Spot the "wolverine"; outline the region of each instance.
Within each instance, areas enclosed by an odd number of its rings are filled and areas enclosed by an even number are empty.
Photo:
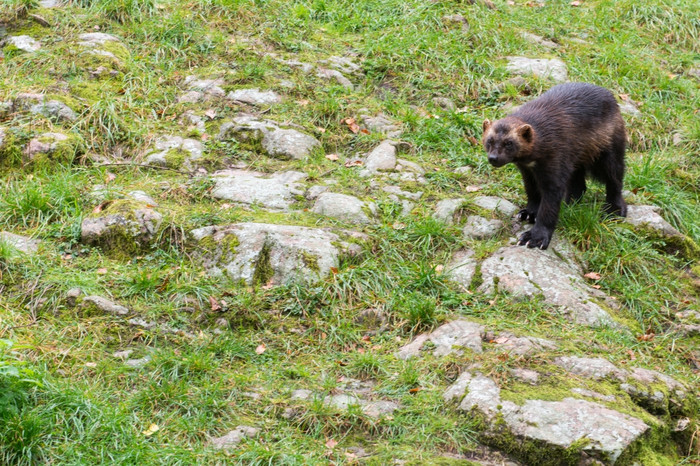
[[[483,143],[491,166],[500,167],[508,163],[514,163],[521,173],[528,203],[517,215],[520,220],[535,224],[520,236],[518,244],[533,248],[547,249],[557,223],[562,199],[569,203],[580,199],[586,190],[586,175],[605,183],[606,191],[605,211],[610,214],[626,217],[627,207],[622,197],[622,187],[625,168],[626,130],[616,99],[611,92],[601,87],[585,83],[568,83],[555,86],[537,98],[525,104],[503,119],[493,122],[485,120],[483,124]]]

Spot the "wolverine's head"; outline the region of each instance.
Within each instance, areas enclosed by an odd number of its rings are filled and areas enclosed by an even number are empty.
[[[482,141],[487,152],[489,163],[495,167],[500,167],[508,163],[515,162],[524,158],[531,152],[534,140],[534,131],[532,127],[516,117],[507,117],[492,123],[486,119],[483,124],[483,134]]]

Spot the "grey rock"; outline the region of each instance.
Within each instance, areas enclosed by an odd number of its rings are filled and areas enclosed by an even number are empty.
[[[498,346],[498,348],[506,351],[511,354],[520,355],[528,355],[544,351],[557,349],[557,345],[552,341],[540,338],[532,337],[519,337],[507,332],[502,332],[490,342]]]
[[[81,227],[81,241],[85,244],[101,247],[105,252],[121,255],[132,253],[142,250],[152,243],[163,221],[163,216],[146,204],[134,201],[114,201],[105,206],[99,214],[84,218]],[[123,204],[127,202],[131,204]]]
[[[592,402],[570,398],[558,401],[527,400],[522,406],[501,399],[500,390],[493,380],[478,374],[469,381],[466,394],[459,408],[465,411],[476,410],[486,417],[489,427],[494,433],[507,429],[510,434],[523,441],[537,441],[539,452],[548,451],[555,455],[577,443],[586,441],[582,453],[595,458],[606,459],[611,465],[650,428],[643,421]]]
[[[538,35],[527,32],[521,32],[521,37],[529,42],[542,46],[549,49],[556,49],[560,46],[556,43],[546,39]]]
[[[68,290],[64,295],[64,299],[66,306],[72,308],[76,306],[80,297],[84,294],[82,290],[79,287],[75,287]]]
[[[354,62],[352,58],[347,57],[331,56],[327,60],[323,60],[319,63],[330,65],[329,66],[347,74],[355,74],[362,75],[362,66]]]
[[[189,110],[182,115],[181,122],[188,126],[188,131],[195,130],[202,134],[206,133],[206,127],[204,118],[196,114],[193,111]]]
[[[323,401],[326,406],[329,406],[339,410],[347,410],[351,406],[362,406],[364,401],[360,397],[355,394],[351,394],[341,393],[342,394],[330,395],[326,396]]]
[[[619,107],[621,112],[628,115],[635,117],[641,117],[642,113],[632,101],[626,100],[628,101],[623,101],[619,103]]]
[[[444,356],[453,353],[462,354],[461,348],[467,348],[476,353],[482,353],[482,339],[483,327],[482,325],[464,320],[457,320],[442,325],[432,332],[420,335],[411,342],[399,349],[396,355],[399,359],[405,360],[420,355],[420,351],[427,342],[431,342],[434,345],[433,356]]]
[[[130,359],[129,359],[124,362],[124,364],[128,367],[136,369],[142,368],[148,364],[152,359],[152,356],[148,355],[147,355],[142,358]]]
[[[383,171],[392,171],[396,169],[397,160],[395,143],[390,140],[383,141],[369,153],[365,162],[365,169],[372,173]]]
[[[196,76],[188,76],[183,83],[187,86],[188,92],[182,95],[178,98],[178,102],[183,103],[193,103],[218,99],[225,97],[226,93],[221,87],[226,83],[222,78],[208,79],[201,79]]]
[[[414,162],[404,159],[397,159],[396,170],[403,172],[409,172],[421,175],[425,174],[425,170],[418,164]]]
[[[385,326],[388,320],[387,314],[378,308],[369,308],[362,311],[354,318],[354,322],[358,325],[363,326],[368,328],[381,329]]]
[[[627,216],[624,221],[635,226],[646,227],[656,231],[665,236],[671,237],[676,236],[682,236],[682,234],[659,215],[660,207],[649,205],[628,205]]]
[[[310,73],[315,69],[314,65],[296,60],[279,60],[283,63],[293,68],[299,69],[304,73]]]
[[[128,350],[118,351],[114,353],[113,352],[113,357],[120,359],[126,359],[135,351],[132,349],[126,349]]]
[[[507,291],[517,298],[524,299],[541,294],[546,302],[560,307],[564,314],[575,322],[591,326],[609,325],[615,327],[619,326],[601,306],[596,303],[596,298],[603,299],[604,295],[590,287],[582,278],[582,271],[573,258],[567,257],[572,248],[562,240],[556,237],[547,250],[532,249],[515,245],[501,248],[483,262],[481,268],[483,282],[478,290],[488,293],[493,292],[497,288]]]
[[[333,80],[347,89],[352,90],[354,89],[352,82],[338,70],[321,68],[318,68],[316,73],[317,77],[330,81]]]
[[[40,0],[39,3],[40,7],[45,8],[55,8],[63,6],[62,2],[58,0]]]
[[[443,400],[448,403],[453,402],[460,402],[466,391],[473,377],[471,373],[467,371],[461,373],[457,380],[451,385],[446,390],[443,394]]]
[[[407,198],[412,200],[417,201],[422,197],[423,193],[422,191],[414,192],[405,191],[397,186],[383,186],[382,189],[385,192],[401,197]]]
[[[459,250],[454,255],[450,263],[447,265],[445,273],[450,277],[450,279],[462,285],[464,289],[468,290],[473,279],[477,264],[473,251],[469,250]]]
[[[554,359],[554,364],[563,368],[572,374],[597,380],[608,378],[623,381],[627,379],[627,373],[621,370],[607,360],[600,358],[586,358],[571,356],[565,356]]]
[[[472,203],[486,210],[499,213],[509,217],[513,216],[519,209],[513,203],[501,198],[493,196],[476,196],[472,201]]]
[[[46,101],[42,100],[43,101],[31,107],[30,112],[34,114],[39,114],[44,116],[55,122],[63,122],[61,121],[74,122],[77,118],[77,114],[72,109],[62,102],[55,100]]]
[[[79,40],[78,44],[85,47],[95,48],[99,48],[103,46],[108,42],[121,42],[121,40],[115,36],[107,33],[93,32],[95,33],[86,33],[78,35]]]
[[[543,78],[549,78],[558,83],[567,81],[568,76],[566,64],[558,59],[533,59],[525,57],[509,56],[508,59],[507,71],[519,75],[534,75]]]
[[[462,31],[467,31],[469,28],[469,24],[467,20],[463,15],[459,14],[454,14],[450,15],[444,15],[442,18],[443,23],[450,25],[454,24],[461,26]]]
[[[210,443],[212,447],[219,450],[223,450],[235,448],[243,439],[256,437],[259,433],[261,429],[253,427],[240,425],[233,430],[229,432],[225,435],[217,438],[211,438]]]
[[[41,47],[40,42],[33,38],[27,35],[22,35],[18,36],[10,36],[6,38],[6,43],[17,48],[18,49],[28,53],[37,52]]]
[[[700,66],[695,66],[689,69],[688,69],[686,73],[690,76],[700,81]]]
[[[489,220],[479,216],[472,215],[467,218],[467,221],[463,229],[463,237],[466,239],[480,239],[478,240],[488,239],[497,236],[504,226],[502,221],[495,219]]]
[[[128,192],[127,197],[135,201],[143,203],[149,205],[153,207],[159,206],[153,198],[143,191],[139,190]]]
[[[274,173],[270,175],[246,170],[223,170],[215,173],[211,178],[216,182],[211,195],[217,199],[228,200],[247,205],[261,205],[266,208],[276,210],[288,210],[294,199],[294,195],[303,195],[303,189],[299,182],[307,177],[305,173],[291,171]]]
[[[40,240],[33,239],[29,237],[18,235],[4,231],[0,231],[0,242],[1,242],[25,254],[35,254],[38,250],[39,245],[42,244]]]
[[[242,142],[252,142],[250,143],[262,142],[264,136],[270,132],[278,129],[277,123],[267,120],[259,120],[256,116],[243,114],[233,118],[231,121],[225,122],[221,125],[217,139],[222,140],[233,138]]]
[[[630,369],[629,377],[643,385],[649,385],[656,382],[661,382],[665,384],[668,389],[680,395],[688,389],[685,385],[669,376],[657,371],[636,367]]]
[[[598,399],[603,401],[614,402],[616,398],[612,395],[604,395],[594,391],[576,387],[578,388],[572,388],[570,392],[586,397]]]
[[[365,212],[365,210],[369,210],[370,212],[376,208],[373,203],[366,203],[353,196],[342,194],[325,192],[318,197],[312,209],[312,212],[322,215],[335,218],[349,223],[362,224],[370,223],[371,220]]]
[[[456,107],[455,103],[450,99],[445,97],[435,97],[431,100],[435,105],[447,111],[453,111],[457,108]]]
[[[346,242],[337,234],[325,230],[296,226],[255,223],[242,223],[225,226],[212,226],[193,230],[190,235],[200,244],[204,244],[197,253],[198,260],[211,275],[218,276],[226,273],[232,280],[244,282],[249,285],[266,284],[279,285],[296,280],[308,283],[316,282],[326,277],[332,269],[339,267],[339,258],[341,254],[358,254],[362,248],[358,245]]]
[[[293,400],[301,400],[303,401],[308,400],[312,397],[313,393],[311,390],[303,389],[297,389],[292,392],[290,399]]]
[[[446,199],[439,201],[436,205],[435,211],[432,217],[443,222],[450,224],[454,223],[454,218],[455,214],[460,207],[466,202],[466,199],[462,198],[456,199]]]
[[[402,133],[401,126],[390,119],[387,115],[381,113],[375,116],[367,115],[361,115],[361,120],[364,125],[370,132],[383,134],[390,138],[398,137]]]
[[[539,379],[540,375],[537,371],[521,368],[514,368],[509,371],[510,375],[514,378],[522,382],[527,383],[531,385],[535,385],[539,383]]]
[[[283,98],[273,91],[261,91],[257,88],[252,88],[250,89],[241,89],[230,92],[227,96],[227,99],[252,105],[260,106],[263,105],[270,105],[280,103]]]
[[[307,190],[305,194],[305,198],[308,200],[313,200],[317,199],[320,195],[328,191],[329,187],[327,186],[317,185],[313,185],[315,186],[312,186]]]
[[[81,303],[81,308],[84,310],[90,310],[94,309],[105,313],[117,315],[125,315],[129,314],[128,308],[117,304],[105,298],[98,296],[86,296]]]
[[[154,152],[150,153],[146,158],[146,162],[153,165],[166,166],[173,168],[184,168],[190,171],[195,168],[192,162],[196,161],[202,157],[204,149],[204,145],[199,141],[194,139],[184,138],[177,136],[165,136],[158,139],[155,144]]]
[[[283,159],[304,159],[316,148],[321,146],[320,142],[312,136],[305,134],[293,129],[275,129],[263,135],[262,146],[266,153],[270,156]]]
[[[398,404],[392,401],[382,400],[378,400],[374,401],[368,401],[363,403],[362,408],[363,413],[368,416],[377,419],[386,416],[391,415],[395,410],[399,408]]]
[[[29,160],[34,160],[38,154],[50,154],[56,151],[59,147],[61,143],[70,139],[65,134],[59,133],[44,133],[38,137],[31,139],[24,151],[24,153]]]

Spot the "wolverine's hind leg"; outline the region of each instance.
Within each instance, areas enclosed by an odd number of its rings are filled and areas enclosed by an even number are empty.
[[[571,203],[580,200],[586,190],[585,174],[586,174],[585,168],[578,168],[572,175],[567,186],[567,193],[565,199],[565,203]]]
[[[602,151],[599,158],[592,168],[593,175],[606,184],[606,203],[604,208],[607,213],[625,217],[627,212],[627,207],[622,195],[622,190],[625,165],[624,157],[625,147],[625,136],[624,131],[617,131],[609,148]]]

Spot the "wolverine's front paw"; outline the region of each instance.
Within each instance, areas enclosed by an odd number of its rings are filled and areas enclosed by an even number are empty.
[[[521,221],[527,221],[531,223],[534,223],[536,218],[536,211],[531,211],[526,208],[521,210],[520,210],[517,215],[518,219]]]
[[[544,229],[539,229],[535,227],[523,233],[519,238],[518,245],[525,245],[529,248],[539,248],[543,250],[547,248],[549,244],[551,239],[552,233]]]

